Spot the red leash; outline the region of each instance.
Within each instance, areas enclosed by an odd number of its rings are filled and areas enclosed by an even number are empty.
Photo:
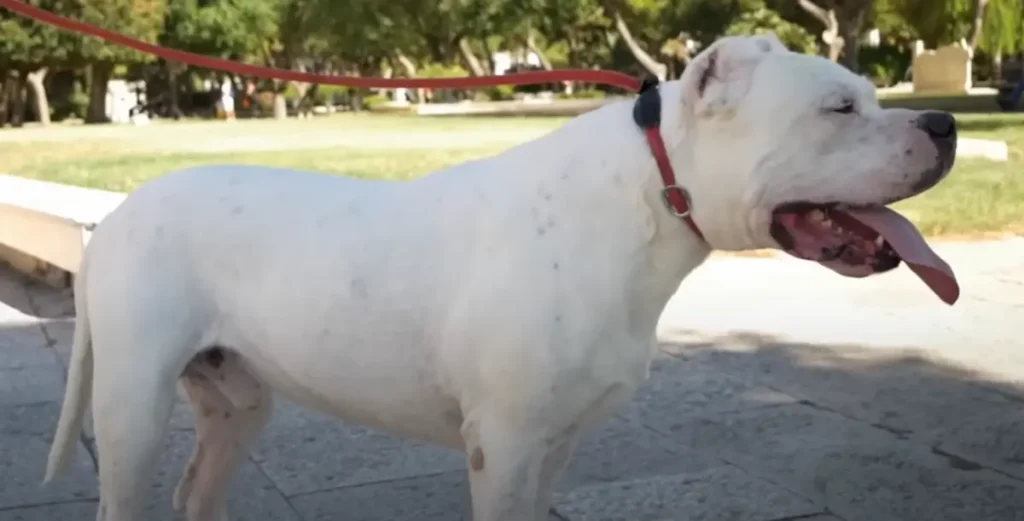
[[[704,238],[690,214],[689,192],[677,184],[660,131],[660,101],[656,81],[646,81],[615,71],[572,69],[517,73],[509,75],[454,78],[370,78],[316,74],[247,64],[188,52],[155,45],[108,30],[98,26],[61,16],[17,0],[0,0],[0,6],[19,14],[65,30],[97,37],[110,42],[169,60],[205,68],[265,78],[360,88],[435,88],[475,88],[505,85],[524,85],[573,81],[595,83],[619,87],[640,94],[634,110],[634,120],[644,131],[665,185],[662,194],[671,211],[686,222],[699,237]]]

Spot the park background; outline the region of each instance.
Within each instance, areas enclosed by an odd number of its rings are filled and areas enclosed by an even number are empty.
[[[1024,178],[1019,171],[1024,150],[1024,121],[1009,97],[1020,76],[1020,58],[1024,43],[1024,0],[354,0],[32,0],[33,5],[143,40],[205,55],[306,72],[374,77],[457,77],[564,68],[598,68],[670,79],[677,77],[696,53],[721,36],[774,31],[791,50],[823,55],[871,79],[884,105],[955,111],[964,136],[1006,142],[1005,160],[962,156],[951,178],[933,191],[896,205],[929,235],[960,238],[1024,232]],[[613,88],[579,83],[432,91],[365,90],[246,77],[166,61],[0,10],[0,145],[0,173],[123,192],[172,169],[201,164],[229,162],[289,166],[366,178],[411,179],[448,165],[494,153],[547,132],[574,114],[626,94]],[[959,88],[927,91],[914,83],[913,62],[920,49],[958,48],[965,52],[968,81]],[[232,107],[221,102],[223,88],[232,93]]]

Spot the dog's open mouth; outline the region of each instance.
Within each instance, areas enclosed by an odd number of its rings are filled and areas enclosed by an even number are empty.
[[[882,205],[875,205],[854,207],[838,203],[822,204],[798,202],[778,206],[773,213],[770,231],[772,236],[785,252],[796,257],[817,262],[843,275],[854,277],[863,277],[892,270],[903,261],[941,300],[952,305],[959,297],[959,287],[952,269],[930,247],[915,227],[900,214]]]

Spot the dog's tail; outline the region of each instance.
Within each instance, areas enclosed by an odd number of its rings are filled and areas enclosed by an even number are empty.
[[[86,259],[83,257],[79,272],[74,281],[74,301],[76,312],[76,322],[72,346],[64,399],[56,431],[49,455],[43,484],[49,483],[53,479],[67,470],[72,460],[82,430],[83,420],[90,401],[93,376],[93,358],[90,322],[86,303],[87,299],[86,276]]]

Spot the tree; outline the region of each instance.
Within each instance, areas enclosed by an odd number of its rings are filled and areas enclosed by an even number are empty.
[[[830,60],[839,62],[851,70],[858,71],[858,62],[859,40],[862,35],[868,15],[873,5],[873,0],[797,0],[798,5],[807,13],[825,27],[821,34],[825,50],[825,54]]]
[[[29,18],[0,10],[0,105],[13,104],[13,109],[9,113],[5,110],[1,111],[6,117],[0,119],[1,127],[9,117],[11,124],[20,125],[23,120],[27,91],[31,90],[36,118],[43,124],[50,123],[50,110],[44,82],[48,68],[66,64],[75,48],[75,42],[70,34]],[[59,6],[57,1],[40,1],[38,6],[45,9],[52,9]]]
[[[169,0],[163,30],[158,39],[162,45],[210,56],[249,61],[263,58],[263,45],[278,33],[277,18],[281,0],[247,0],[243,2],[228,0]],[[178,76],[187,68],[180,64],[166,63],[168,82],[169,110],[173,117],[180,117]]]
[[[62,3],[63,9],[56,10],[62,14],[115,31],[125,35],[145,41],[155,43],[163,27],[168,0],[76,0]],[[89,71],[89,103],[86,115],[86,123],[108,122],[106,114],[106,98],[108,82],[112,78],[115,66],[152,61],[154,57],[122,46],[108,43],[98,38],[74,34],[76,42],[73,64],[87,66]]]
[[[816,51],[815,37],[800,25],[784,19],[775,11],[763,6],[757,9],[742,14],[725,30],[724,35],[747,35],[772,32],[792,51],[810,54]]]

